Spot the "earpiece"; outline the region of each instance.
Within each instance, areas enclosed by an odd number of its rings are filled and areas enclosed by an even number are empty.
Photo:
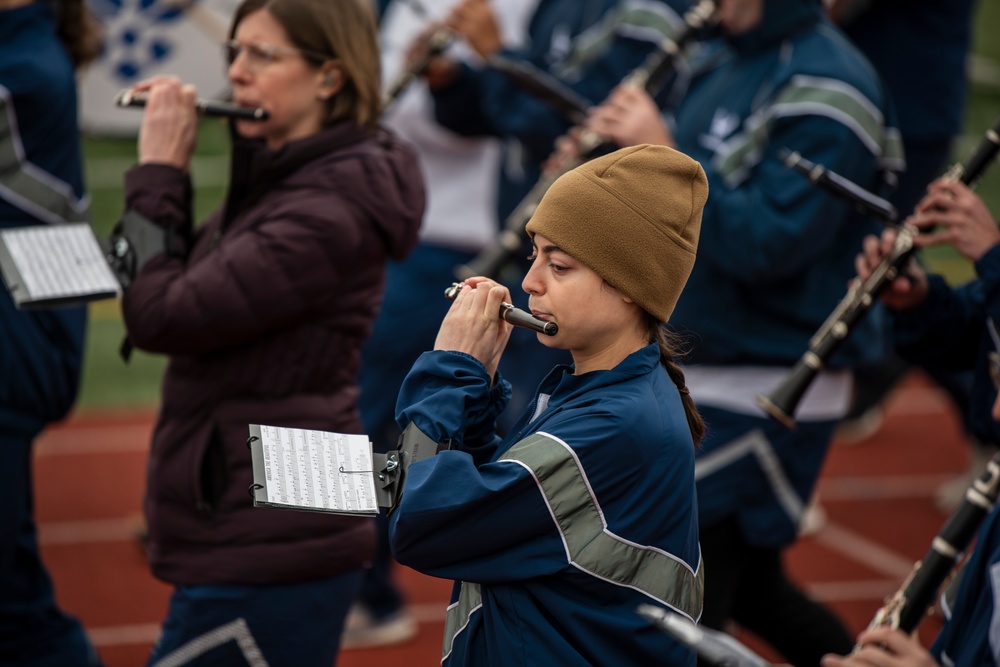
[[[336,73],[332,72],[327,72],[324,78],[323,83],[325,85],[335,85],[337,81]]]

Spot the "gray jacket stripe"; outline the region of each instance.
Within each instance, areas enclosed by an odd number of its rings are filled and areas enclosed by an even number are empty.
[[[648,0],[626,0],[615,9],[608,11],[603,19],[577,37],[572,52],[565,62],[560,65],[556,74],[561,78],[575,80],[580,76],[584,67],[606,53],[617,36],[624,36],[638,40],[659,44],[664,38],[673,39],[680,31],[682,20],[673,10],[660,2],[652,2]]]
[[[607,527],[603,513],[581,465],[572,449],[563,441],[549,434],[539,432],[513,445],[500,459],[520,464],[530,470],[544,496],[564,543],[569,561],[579,569],[611,583],[635,589],[695,620],[700,617],[703,593],[703,570],[699,564],[697,574],[682,560],[662,550],[636,544],[611,533]]]
[[[699,480],[711,475],[748,456],[753,456],[762,470],[777,500],[794,525],[798,526],[805,511],[805,503],[798,495],[785,473],[780,461],[769,440],[761,429],[756,429],[732,441],[709,454],[695,460],[695,479]]]
[[[86,199],[81,200],[76,197],[71,186],[25,160],[9,91],[0,85],[0,197],[39,219],[52,224],[67,222],[88,222],[88,204]]]
[[[882,145],[884,118],[880,110],[873,105],[868,99],[853,87],[841,81],[825,78],[799,75],[792,78],[789,85],[783,90],[774,104],[773,111],[774,117],[814,113],[833,117],[852,129],[873,154],[879,155],[882,151]]]
[[[204,656],[211,651],[230,642],[235,642],[248,667],[268,667],[268,663],[259,648],[244,618],[240,617],[233,621],[215,628],[189,641],[156,662],[152,667],[182,667],[190,664],[196,659]]]
[[[444,636],[442,651],[442,662],[450,655],[455,637],[467,626],[469,618],[482,605],[481,590],[479,584],[461,582],[460,592],[458,601],[448,607],[446,614]]]
[[[902,144],[898,131],[893,128],[883,128],[884,116],[867,98],[854,88],[840,81],[821,77],[799,75],[794,77],[771,104],[748,117],[744,124],[744,130],[721,145],[713,159],[713,165],[730,186],[738,185],[761,157],[761,149],[768,140],[768,126],[774,119],[801,115],[819,115],[833,119],[849,128],[880,162],[884,168],[899,169],[903,164]]]

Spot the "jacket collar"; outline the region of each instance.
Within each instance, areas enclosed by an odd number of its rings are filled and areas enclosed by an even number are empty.
[[[617,383],[625,379],[650,373],[659,363],[659,346],[655,343],[651,343],[645,347],[632,353],[610,370],[594,371],[580,375],[573,375],[571,366],[561,365],[552,370],[540,386],[540,392],[551,395],[550,407],[582,392]]]
[[[223,227],[230,222],[267,191],[307,164],[340,148],[362,141],[371,135],[368,130],[352,122],[342,122],[307,137],[289,142],[277,150],[269,149],[261,139],[245,139],[235,133],[234,124],[230,126],[233,145],[231,156],[231,181],[224,212]]]

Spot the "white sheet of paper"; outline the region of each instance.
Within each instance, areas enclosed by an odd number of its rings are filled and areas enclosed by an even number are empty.
[[[40,225],[0,230],[11,257],[17,267],[31,300],[41,300],[99,293],[120,293],[120,286],[109,266],[90,226],[84,222],[58,225]]]
[[[362,513],[378,513],[374,479],[375,475],[371,447],[367,436],[261,425],[260,429],[265,471],[268,502],[294,506]]]

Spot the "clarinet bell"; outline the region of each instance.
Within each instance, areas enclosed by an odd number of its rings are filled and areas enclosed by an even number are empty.
[[[775,400],[774,393],[771,395],[759,394],[755,400],[756,404],[760,407],[771,417],[780,422],[790,430],[796,429],[796,423],[790,409],[781,406]]]
[[[817,355],[810,351],[804,354],[777,388],[767,395],[760,395],[756,398],[756,402],[767,414],[781,423],[791,430],[796,429],[796,423],[794,415],[800,402],[821,368],[822,364]]]

